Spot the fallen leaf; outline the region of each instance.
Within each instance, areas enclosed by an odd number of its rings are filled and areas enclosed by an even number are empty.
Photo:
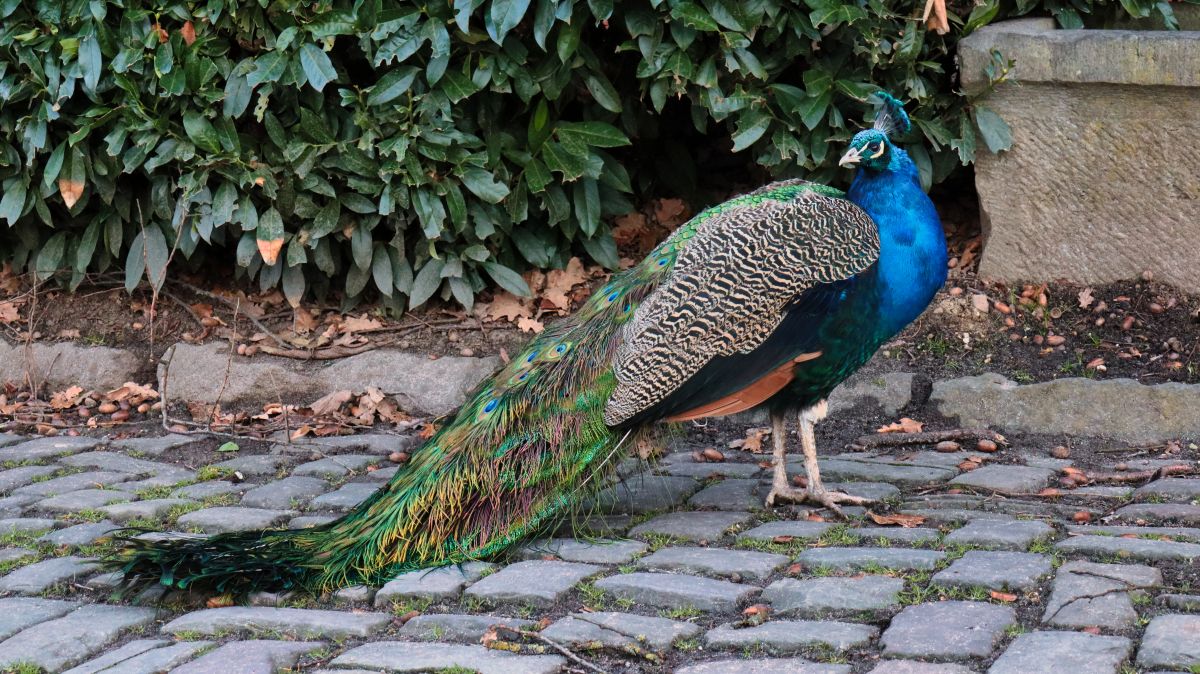
[[[794,541],[794,536],[786,535],[780,535],[773,537],[772,542],[780,544],[788,544]]]
[[[511,322],[521,318],[532,318],[532,309],[523,303],[519,297],[505,291],[498,293],[488,306],[485,315],[488,319],[493,320],[503,319]]]
[[[763,453],[762,444],[764,440],[770,433],[770,428],[752,428],[747,430],[746,436],[741,445],[741,449],[753,453]]]
[[[76,329],[63,329],[58,332],[58,337],[64,339],[78,339],[82,336],[80,330]]]
[[[686,220],[687,207],[683,200],[676,198],[670,198],[666,199],[658,199],[655,203],[654,212],[655,218],[659,224],[672,228],[680,224]]]
[[[291,440],[296,440],[310,434],[314,430],[309,424],[303,424],[289,435]]]
[[[354,394],[348,390],[339,390],[330,393],[322,397],[310,405],[313,414],[319,416],[333,413],[338,411],[342,405],[349,401]]]
[[[15,302],[0,302],[0,323],[8,324],[18,320],[19,316],[18,308]]]
[[[1009,603],[1017,601],[1018,597],[1014,594],[993,590],[989,592],[989,596],[998,601]]]
[[[360,332],[380,329],[384,327],[382,322],[365,314],[361,316],[345,318],[340,325],[340,331],[344,333],[356,332]]]
[[[542,322],[532,318],[522,317],[517,319],[517,327],[523,332],[530,332],[537,334],[543,332],[545,328]]]
[[[206,608],[219,608],[232,606],[234,603],[232,595],[226,594],[217,596],[211,597],[206,601]]]
[[[65,390],[53,394],[50,401],[50,406],[55,409],[65,409],[77,405],[83,392],[82,386],[72,386]]]
[[[216,452],[227,453],[237,452],[241,450],[240,449],[239,445],[234,442],[230,441],[225,443],[224,443],[217,448]]]
[[[423,440],[427,440],[433,437],[439,428],[438,424],[426,423],[422,425],[421,430],[418,435]]]
[[[879,428],[877,433],[920,433],[923,429],[923,422],[916,421],[907,417],[902,417],[899,421]]]
[[[306,334],[315,330],[319,326],[318,316],[309,311],[303,307],[297,307],[293,313],[293,328],[297,333]]]
[[[906,528],[916,527],[922,524],[926,521],[925,517],[917,515],[898,514],[884,515],[877,514],[869,510],[865,513],[876,523],[883,526],[896,525]]]

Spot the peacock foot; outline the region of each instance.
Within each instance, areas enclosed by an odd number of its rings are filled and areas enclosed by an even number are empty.
[[[774,485],[766,499],[767,508],[782,502],[797,504],[807,503],[824,507],[834,512],[840,517],[846,518],[838,504],[863,505],[873,503],[874,499],[851,495],[844,492],[837,491],[798,489],[784,485]]]

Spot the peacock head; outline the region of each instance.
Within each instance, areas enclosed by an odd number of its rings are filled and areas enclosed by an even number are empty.
[[[852,138],[849,148],[839,161],[839,166],[850,167],[859,167],[873,171],[882,171],[889,166],[895,146],[891,142],[890,136],[906,133],[911,127],[910,120],[900,101],[883,91],[876,94],[882,103],[872,128],[861,131]]]

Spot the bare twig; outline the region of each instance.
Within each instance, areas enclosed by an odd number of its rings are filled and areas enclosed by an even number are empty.
[[[928,431],[913,433],[883,433],[861,436],[848,446],[859,451],[883,447],[893,447],[920,444],[934,444],[947,440],[977,440],[984,439],[992,441],[1001,446],[1007,446],[1007,439],[1002,435],[988,429],[953,429],[941,431]]]
[[[264,344],[259,345],[259,349],[264,353],[271,355],[301,360],[333,360],[363,353],[378,348],[380,344],[370,343],[356,347],[335,346],[313,350],[290,348],[278,348]]]
[[[223,380],[215,400],[213,408],[208,416],[208,429],[211,433],[212,427],[212,423],[215,419],[218,413],[223,396],[228,384],[232,366],[233,357],[236,352],[235,336],[237,333],[237,328],[236,324],[238,319],[240,308],[240,300],[235,303],[229,341],[229,351]]]
[[[496,632],[505,632],[540,641],[544,643],[581,666],[598,674],[609,674],[607,671],[577,655],[565,646],[537,632],[526,630],[515,629],[504,625],[494,625],[491,629]],[[498,640],[485,644],[490,648],[494,648],[498,650],[511,650],[512,646],[520,646],[515,644],[511,644],[511,640]]]
[[[240,306],[240,298],[235,301],[212,292],[187,283],[179,280],[169,279],[174,283],[196,293],[216,300],[224,304],[228,307],[233,308]],[[244,316],[257,327],[260,332],[262,332],[268,336],[282,349],[288,349],[289,345],[260,321],[251,314],[247,313]]]
[[[207,329],[198,313],[187,303],[177,296],[166,291],[162,291],[162,294],[169,298],[189,313],[192,317],[202,328]]]

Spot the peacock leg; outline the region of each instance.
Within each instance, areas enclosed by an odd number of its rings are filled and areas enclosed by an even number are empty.
[[[777,500],[797,502],[802,501],[805,497],[804,493],[791,487],[788,478],[786,468],[786,417],[781,413],[773,410],[770,415],[772,424],[772,432],[774,467],[774,474],[772,488],[766,498],[767,507],[773,506]]]
[[[826,490],[821,480],[814,432],[815,424],[826,417],[828,410],[827,402],[823,400],[799,414],[799,433],[805,457],[805,467],[807,475],[807,491],[803,500],[829,508],[840,516],[844,515],[838,504],[846,503],[856,505],[864,505],[873,500],[836,491],[832,492]]]

